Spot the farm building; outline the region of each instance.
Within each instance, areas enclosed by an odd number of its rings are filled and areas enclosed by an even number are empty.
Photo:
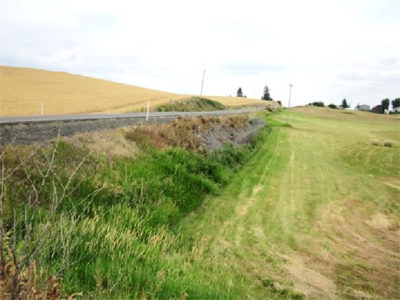
[[[377,113],[383,113],[384,112],[383,109],[382,105],[378,105],[374,107],[373,108],[372,110]]]
[[[371,109],[369,105],[363,104],[361,105],[359,105],[358,108],[360,111],[370,111]]]

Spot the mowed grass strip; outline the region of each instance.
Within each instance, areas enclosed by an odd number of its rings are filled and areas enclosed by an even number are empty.
[[[399,247],[400,224],[399,211],[400,165],[399,146],[399,119],[395,116],[380,116],[364,113],[345,114],[341,111],[332,111],[319,108],[301,108],[291,110],[291,127],[285,126],[287,113],[273,115],[270,124],[274,126],[269,139],[220,196],[210,198],[201,212],[186,219],[181,231],[186,235],[201,237],[208,242],[208,256],[219,256],[219,261],[229,265],[246,276],[251,283],[243,290],[257,298],[271,297],[271,293],[277,297],[336,298],[395,298],[399,295],[400,263]],[[370,144],[372,138],[392,141],[393,147],[377,147]]]
[[[149,99],[151,109],[155,109],[158,105],[168,104],[170,100],[174,102],[188,100],[193,96],[167,92],[114,82],[61,72],[57,72],[35,69],[0,66],[0,116],[40,115],[43,102],[43,113],[47,115],[56,114],[101,113],[120,113],[136,111],[140,111],[146,108],[147,103]],[[277,106],[277,102],[263,101],[257,99],[230,97],[207,97],[226,106],[269,105]]]

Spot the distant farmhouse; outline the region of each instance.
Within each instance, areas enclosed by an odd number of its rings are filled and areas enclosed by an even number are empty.
[[[371,109],[369,105],[363,104],[358,106],[358,110],[363,111],[370,111]]]
[[[400,113],[400,107],[396,107],[395,109],[394,107],[394,112],[399,113]]]
[[[381,113],[385,112],[383,111],[383,107],[382,105],[378,105],[374,107],[373,108],[372,110],[376,113]]]

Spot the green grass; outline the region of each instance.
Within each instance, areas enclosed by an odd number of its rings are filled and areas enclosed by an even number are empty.
[[[271,294],[273,290],[260,288],[260,278],[269,278],[283,289],[287,289],[321,298],[329,297],[333,293],[347,297],[350,291],[364,291],[364,285],[370,286],[368,293],[373,296],[394,297],[399,291],[396,281],[400,278],[399,270],[394,267],[386,268],[388,264],[395,264],[396,234],[388,229],[379,235],[368,223],[378,212],[387,216],[394,227],[399,225],[399,213],[398,190],[384,183],[389,180],[399,178],[400,167],[398,146],[376,148],[370,144],[370,138],[391,139],[398,145],[399,122],[392,119],[375,119],[369,115],[353,116],[343,119],[340,112],[327,115],[324,109],[321,115],[316,107],[311,111],[291,111],[291,128],[285,125],[287,115],[283,113],[271,115],[266,122],[273,128],[268,140],[236,176],[220,196],[211,198],[203,207],[201,213],[186,218],[181,227],[184,236],[208,237],[210,255],[218,255],[221,261],[235,267],[246,275],[249,284],[247,291],[251,289],[257,299]],[[354,251],[360,254],[342,262],[342,255]],[[382,247],[387,254],[384,259],[374,247]],[[352,268],[354,272],[342,274],[343,268]],[[359,273],[364,275],[363,284],[355,276]],[[379,283],[375,281],[376,275],[381,278]],[[301,279],[300,273],[310,282]],[[377,259],[372,262],[367,257]]]
[[[289,126],[285,112],[266,116],[269,127],[263,129],[250,146],[235,148],[230,145],[210,155],[198,154],[174,148],[161,152],[153,149],[136,158],[115,158],[111,160],[90,156],[73,183],[76,187],[63,203],[54,219],[49,236],[37,258],[44,275],[56,274],[62,278],[64,294],[83,292],[83,298],[128,299],[143,297],[162,299],[181,298],[206,299],[285,298],[290,299],[339,297],[344,298],[368,297],[395,298],[398,293],[399,270],[394,267],[398,261],[398,238],[395,231],[400,228],[398,190],[400,170],[399,151],[399,120],[392,117],[375,119],[372,114],[344,114],[339,111],[316,108],[291,110]],[[66,179],[77,162],[85,153],[63,142],[56,158],[58,172]],[[7,209],[19,208],[29,195],[23,171],[15,174],[16,181],[7,184]],[[40,197],[43,204],[50,203],[55,192],[50,183],[57,182],[57,177],[49,176],[49,184]],[[392,140],[394,147],[377,147],[370,144],[371,139]],[[44,224],[49,210],[43,205],[35,220],[36,225]],[[24,227],[21,221],[19,243],[22,250]],[[108,184],[94,197],[89,196],[104,183]],[[10,212],[5,219],[10,225],[14,217]],[[10,156],[10,163],[15,163],[17,158]],[[38,182],[41,175],[34,172]]]

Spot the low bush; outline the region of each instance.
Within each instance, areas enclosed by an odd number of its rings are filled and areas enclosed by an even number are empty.
[[[193,111],[205,111],[224,110],[227,108],[219,102],[204,98],[198,97],[194,97],[189,100],[177,102],[165,105],[160,106],[156,109],[160,112],[169,112],[174,111],[178,112]]]
[[[320,101],[318,102],[313,102],[308,104],[308,105],[313,106],[321,107],[325,107],[324,102]]]

